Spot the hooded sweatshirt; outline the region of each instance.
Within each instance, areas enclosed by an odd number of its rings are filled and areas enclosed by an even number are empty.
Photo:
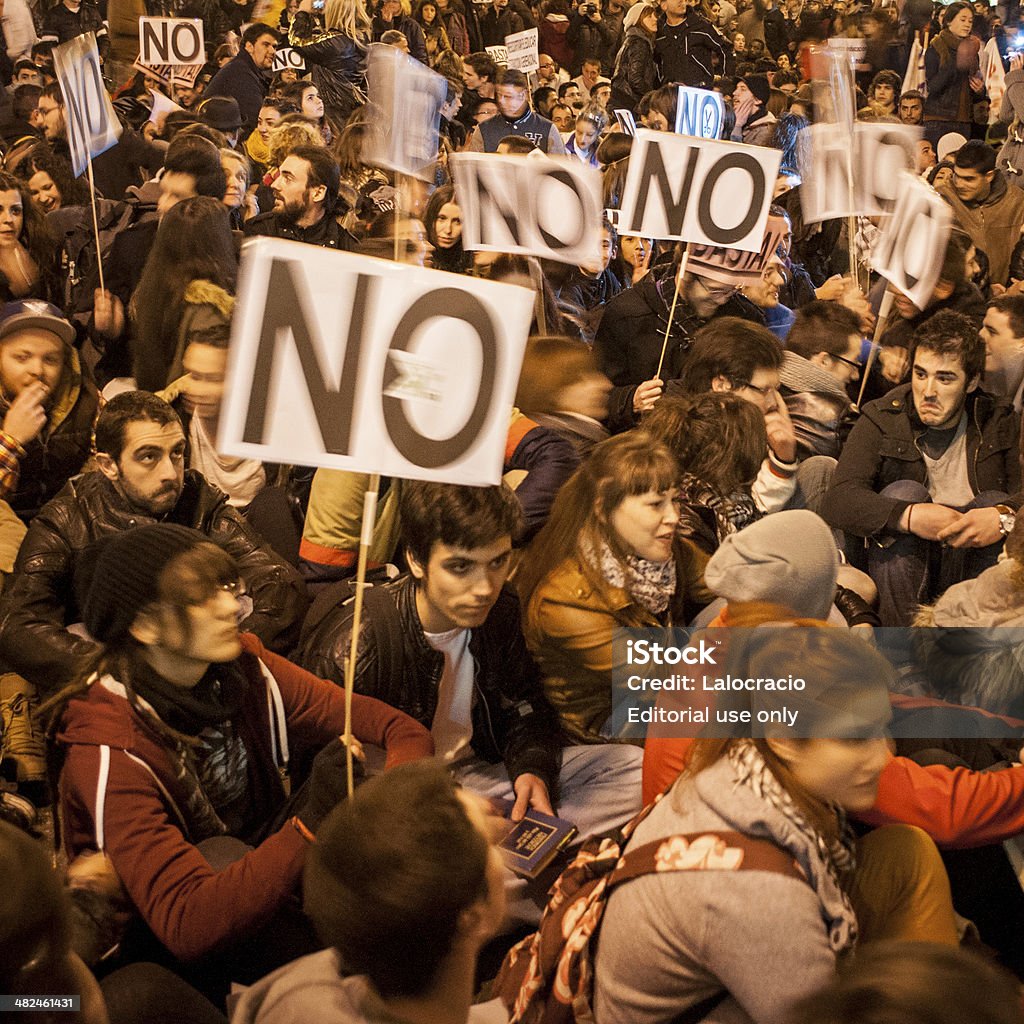
[[[726,538],[705,567],[705,583],[721,599],[708,606],[695,620],[695,625],[704,625],[711,621],[728,602],[770,601],[788,607],[799,616],[821,619],[828,618],[833,604],[839,561],[834,539],[823,519],[808,510],[785,510],[770,515]]]
[[[65,848],[69,861],[85,850],[106,852],[131,902],[159,941],[179,960],[196,960],[257,930],[298,889],[308,843],[289,820],[241,859],[216,872],[196,847],[198,826],[168,743],[157,735],[143,714],[133,709],[120,682],[108,676],[93,683],[83,696],[68,703],[58,740],[66,753],[59,789]],[[267,823],[284,805],[289,752],[291,748],[318,749],[344,730],[344,691],[264,649],[256,637],[245,634],[239,664],[249,681],[252,694],[233,721],[249,757],[248,798],[254,814],[264,810]],[[353,733],[363,741],[386,748],[388,767],[432,754],[430,734],[410,718],[372,698],[353,696]]]

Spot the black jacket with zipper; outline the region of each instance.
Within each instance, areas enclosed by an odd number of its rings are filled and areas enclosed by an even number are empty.
[[[911,502],[883,496],[880,492],[895,481],[908,480],[927,485],[927,468],[915,439],[924,429],[915,416],[910,384],[903,384],[882,397],[866,404],[842,451],[831,486],[824,499],[821,515],[832,526],[859,537],[876,538],[886,532],[895,532],[904,511]],[[967,396],[967,456],[969,481],[973,492],[998,491],[1008,494],[1007,504],[1017,510],[1023,502],[1019,448],[1019,417],[1010,404],[977,390]]]
[[[472,750],[480,757],[492,763],[505,762],[511,781],[525,773],[537,774],[555,797],[562,744],[556,717],[544,694],[539,670],[526,646],[517,597],[506,587],[481,627],[473,629],[468,648],[474,660],[475,697],[472,710]],[[444,655],[428,645],[416,606],[416,581],[409,575],[366,590],[353,691],[376,698],[408,714],[429,729],[437,709],[439,687],[444,667]],[[344,662],[349,653],[354,603],[348,583],[341,583],[319,596],[305,623],[297,663],[321,677],[343,685]]]

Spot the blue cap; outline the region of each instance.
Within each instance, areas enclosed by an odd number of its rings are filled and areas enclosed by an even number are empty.
[[[25,327],[36,327],[56,335],[67,345],[73,345],[76,339],[76,329],[62,314],[60,309],[50,303],[37,299],[25,299],[5,304],[0,310],[0,340]]]

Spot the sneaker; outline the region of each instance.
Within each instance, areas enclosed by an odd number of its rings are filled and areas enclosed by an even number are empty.
[[[45,735],[36,725],[28,696],[23,692],[17,692],[0,700],[0,761],[10,759],[17,764],[17,782],[38,782],[47,779]]]

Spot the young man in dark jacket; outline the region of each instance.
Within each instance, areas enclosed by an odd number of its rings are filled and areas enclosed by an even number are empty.
[[[525,644],[516,596],[504,586],[510,572],[513,539],[520,529],[521,513],[513,493],[506,487],[483,488],[404,482],[400,500],[401,528],[410,574],[366,592],[353,689],[402,710],[432,730],[437,753],[465,786],[487,797],[514,800],[513,818],[519,819],[528,807],[573,821],[582,836],[622,824],[639,806],[640,749],[618,744],[563,747],[557,719],[544,694],[539,671]],[[307,619],[297,660],[312,672],[341,684],[351,641],[353,601],[338,602],[338,593],[349,593],[342,584],[338,592],[326,591]]]
[[[264,24],[256,23],[248,27],[241,37],[242,46],[237,56],[216,73],[204,91],[204,96],[231,96],[237,101],[243,122],[242,137],[246,138],[256,127],[260,109],[269,89],[270,74],[279,39],[276,31]]]
[[[197,529],[225,547],[238,563],[251,605],[242,626],[271,647],[289,648],[307,605],[304,585],[296,570],[284,562],[254,533],[220,491],[210,486],[199,473],[184,468],[186,440],[175,410],[154,395],[138,391],[119,394],[105,406],[97,422],[95,440],[98,469],[75,478],[36,515],[23,542],[0,608],[0,656],[5,668],[19,672],[46,697],[68,682],[80,667],[82,657],[95,650],[93,644],[66,628],[82,620],[75,588],[89,559],[83,555],[93,542],[109,534],[153,522],[169,522]]]
[[[953,584],[975,576],[994,563],[1022,502],[1019,454],[1019,419],[1008,402],[997,400],[977,389],[985,361],[985,348],[972,321],[959,314],[942,311],[916,332],[910,355],[912,380],[866,405],[843,450],[821,512],[829,524],[868,543],[868,570],[879,590],[882,625],[909,626],[917,605],[934,597]]]

